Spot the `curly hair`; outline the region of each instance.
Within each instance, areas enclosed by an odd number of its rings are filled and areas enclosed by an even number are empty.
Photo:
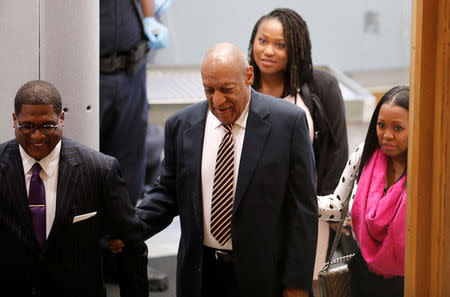
[[[259,67],[256,65],[253,54],[253,45],[258,28],[263,21],[269,19],[275,19],[279,20],[283,27],[287,54],[287,65],[285,71],[284,87],[282,97],[289,95],[296,97],[298,91],[304,83],[308,84],[313,90],[313,68],[311,54],[311,45],[308,28],[306,23],[298,13],[290,9],[284,8],[278,8],[268,14],[263,16],[258,20],[253,29],[248,50],[249,64],[253,66],[255,75],[252,87],[259,90],[261,86],[261,75]]]

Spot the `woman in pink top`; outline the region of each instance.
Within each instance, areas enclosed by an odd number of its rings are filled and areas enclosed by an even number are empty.
[[[407,193],[406,184],[408,137],[409,105],[409,88],[405,86],[397,86],[388,91],[380,100],[376,107],[369,125],[366,139],[351,156],[341,177],[341,181],[333,194],[319,197],[319,217],[324,220],[340,220],[342,205],[341,197],[348,197],[348,192],[353,190],[350,203],[351,222],[353,233],[360,249],[350,262],[349,267],[352,278],[352,288],[353,296],[364,297],[378,296],[389,297],[398,297],[403,296],[403,289],[405,243],[406,203]]]

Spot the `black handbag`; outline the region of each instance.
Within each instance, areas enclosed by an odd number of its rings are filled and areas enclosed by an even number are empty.
[[[320,297],[352,297],[351,286],[351,276],[348,267],[348,263],[355,254],[348,255],[332,260],[333,255],[336,249],[340,239],[344,222],[346,218],[349,206],[350,197],[352,193],[353,186],[355,178],[355,174],[352,174],[349,184],[349,188],[348,194],[344,203],[339,224],[338,229],[334,238],[333,244],[324,266],[318,274],[319,293]]]

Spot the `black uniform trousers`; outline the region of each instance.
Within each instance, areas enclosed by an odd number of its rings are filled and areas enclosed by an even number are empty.
[[[113,74],[100,74],[100,151],[105,154],[110,155],[118,159],[121,169],[122,174],[127,183],[127,190],[134,206],[142,193],[145,178],[146,158],[146,145],[145,141],[147,128],[148,108],[148,104],[146,96],[146,68],[144,64],[136,73],[130,74],[125,71],[121,71]]]

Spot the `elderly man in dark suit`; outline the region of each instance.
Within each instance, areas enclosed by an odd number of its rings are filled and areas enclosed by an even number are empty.
[[[307,296],[311,288],[317,237],[317,208],[313,152],[308,132],[305,114],[301,109],[289,103],[259,93],[251,89],[253,70],[242,51],[233,45],[225,43],[217,45],[207,52],[200,70],[207,100],[184,109],[169,118],[165,128],[165,156],[160,179],[138,207],[138,216],[148,223],[148,236],[163,230],[177,214],[181,218],[181,234],[177,265],[177,297],[203,296],[278,297]],[[111,246],[119,246],[116,241]]]
[[[13,116],[16,139],[0,144],[0,291],[2,296],[106,296],[101,266],[100,237],[105,233],[123,238],[129,249],[122,254],[122,269],[125,273],[122,279],[122,296],[148,296],[148,283],[146,277],[147,249],[142,240],[142,227],[129,200],[124,181],[121,176],[117,160],[63,137],[64,115],[59,92],[49,83],[42,81],[31,81],[20,88],[16,96]]]

